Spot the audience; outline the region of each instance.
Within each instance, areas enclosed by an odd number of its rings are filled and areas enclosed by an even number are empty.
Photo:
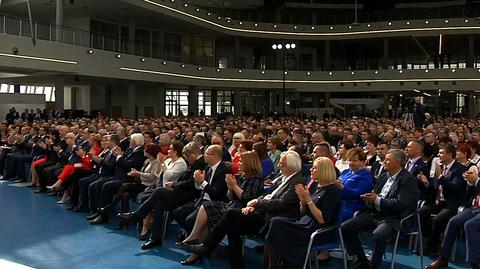
[[[473,268],[478,268],[478,195],[480,123],[475,120],[431,117],[422,125],[412,128],[403,119],[371,118],[322,119],[289,116],[285,118],[224,117],[220,120],[212,117],[165,117],[153,119],[111,119],[106,117],[65,119],[63,113],[27,112],[22,118],[10,112],[9,122],[0,124],[0,179],[26,183],[38,193],[53,195],[64,192],[60,203],[69,204],[67,208],[75,212],[90,212],[88,219],[93,225],[107,222],[110,211],[116,211],[115,205],[122,201],[118,227],[123,229],[131,220],[142,221],[141,239],[148,239],[140,248],[147,249],[161,245],[166,220],[164,212],[169,212],[186,233],[179,237],[178,246],[193,253],[181,263],[191,264],[210,254],[224,237],[228,235],[231,268],[244,268],[241,235],[260,233],[265,237],[265,267],[276,268],[278,256],[286,268],[300,268],[310,233],[316,229],[332,224],[340,199],[345,201],[342,228],[348,253],[357,257],[354,268],[378,268],[387,241],[399,228],[399,220],[415,210],[419,201],[422,225],[427,241],[425,248],[427,254],[440,253],[440,257],[427,268],[434,269],[447,265],[449,255],[458,232],[464,229],[469,262]],[[364,254],[358,234],[373,228],[373,253],[369,261]],[[137,198],[139,209],[129,213],[128,200]],[[331,169],[339,171],[340,176],[331,178]],[[442,231],[444,243],[439,250]]]

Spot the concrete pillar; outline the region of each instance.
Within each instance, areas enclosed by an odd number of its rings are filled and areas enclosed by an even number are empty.
[[[312,107],[315,108],[320,108],[320,93],[311,93],[311,95],[310,95],[312,99]]]
[[[283,114],[283,108],[285,101],[285,97],[283,93],[283,90],[281,89],[277,91],[278,97],[279,103],[278,101],[277,111],[279,114]]]
[[[474,94],[473,92],[469,92],[467,98],[468,98],[467,103],[467,115],[469,118],[473,118],[476,116],[477,112],[476,102],[475,101]]]
[[[388,69],[389,65],[389,40],[388,38],[384,38],[383,41],[383,69]]]
[[[198,90],[194,87],[196,86],[189,86],[188,97],[188,116],[197,116],[198,114]]]
[[[63,110],[64,108],[65,101],[64,98],[64,86],[65,88],[64,79],[62,78],[58,78],[55,82],[55,107],[57,110],[59,109]]]
[[[240,60],[239,62],[240,54],[240,44],[239,37],[237,36],[235,37],[234,38],[234,49],[235,47],[234,54],[234,64],[235,68],[240,68]]]
[[[128,84],[127,103],[127,111],[126,116],[131,119],[134,119],[136,115],[135,115],[136,93],[136,86],[134,82],[129,82]]]
[[[160,84],[157,88],[157,102],[156,109],[157,107],[156,115],[159,117],[164,117],[166,114],[165,110],[166,110],[165,102],[166,100],[166,93],[165,86],[162,84]]]
[[[211,116],[216,116],[217,114],[217,90],[212,89],[211,94]]]
[[[60,41],[59,42],[63,41],[63,28],[62,28],[64,25],[64,1],[66,0],[56,0],[56,29],[55,34],[56,32],[55,38],[56,36],[56,41]]]
[[[330,94],[329,92],[325,92],[325,108],[329,108],[330,106]]]
[[[134,19],[132,17],[129,21],[128,30],[129,32],[128,37],[129,41],[128,48],[129,53],[134,54],[135,50],[135,41],[136,37],[135,33],[136,27],[136,23]]]
[[[466,67],[469,68],[474,68],[474,35],[469,35],[468,38],[468,47],[466,63]]]
[[[20,86],[22,85],[18,84],[14,84],[14,93],[18,93],[19,95],[20,91]]]
[[[235,116],[239,116],[241,115],[243,111],[242,112],[241,102],[240,89],[234,89],[233,92],[233,101],[232,99],[233,107],[233,111]]]
[[[330,49],[330,41],[328,40],[326,40],[324,44],[325,44],[324,49],[324,61],[323,70],[331,70]]]
[[[77,107],[83,107],[81,106],[77,106],[79,90],[78,87],[71,87],[70,90],[70,97],[71,109],[76,111]],[[66,88],[65,91],[66,93]]]

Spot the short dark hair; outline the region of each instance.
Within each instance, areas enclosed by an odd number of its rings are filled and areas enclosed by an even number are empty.
[[[451,157],[455,159],[456,155],[456,148],[453,144],[449,143],[443,145],[442,146],[441,144],[440,149],[443,149],[447,154],[451,155]]]

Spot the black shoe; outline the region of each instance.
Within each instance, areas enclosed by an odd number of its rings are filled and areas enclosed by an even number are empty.
[[[89,223],[93,225],[102,224],[108,222],[108,217],[104,215],[100,214],[97,218],[94,219],[89,221]]]
[[[150,232],[147,232],[147,233],[140,235],[138,240],[141,241],[145,241],[149,240],[150,236],[151,236]]]
[[[162,245],[162,241],[160,239],[150,238],[147,242],[141,245],[141,249],[144,250],[150,249],[155,247],[156,246],[160,246]]]
[[[98,211],[94,213],[93,213],[85,218],[88,220],[93,220],[99,216],[100,214]]]
[[[99,212],[102,214],[108,214],[111,209],[111,207],[112,206],[108,205],[104,207],[99,209]]]
[[[197,256],[196,258],[189,260],[188,261],[188,257],[186,260],[182,260],[180,263],[183,265],[189,265],[193,264],[197,262],[201,262],[203,258],[202,256]]]
[[[184,232],[182,232],[178,235],[177,240],[177,242],[183,242],[187,236],[188,235]]]
[[[118,212],[117,217],[128,222],[130,221],[134,221],[138,219],[138,217],[133,213],[135,212],[129,212],[127,213],[119,213]]]
[[[44,187],[40,187],[38,188],[33,192],[36,193],[44,193],[48,190]]]
[[[76,207],[73,205],[70,206],[66,208],[68,211],[74,211],[72,210]]]
[[[204,244],[203,243],[201,244],[192,245],[188,245],[189,247],[190,252],[191,252],[198,255],[205,257],[209,257],[211,253],[210,249]]]
[[[175,245],[178,248],[186,251],[190,251],[190,246],[193,245],[197,245],[202,243],[197,239],[195,239],[185,242],[176,242]]]

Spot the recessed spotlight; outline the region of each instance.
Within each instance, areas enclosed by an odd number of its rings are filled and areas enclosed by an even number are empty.
[[[254,26],[257,27],[258,27],[258,23],[254,23]]]
[[[145,58],[141,58],[140,60],[141,62],[145,62],[147,60]]]
[[[228,18],[227,23],[230,23],[232,21],[229,19]]]
[[[284,74],[287,75],[288,73],[288,71],[285,71]]]
[[[349,29],[353,29],[352,28],[351,24],[350,26],[348,26]]]
[[[371,24],[367,24],[367,27],[370,28],[371,26]]]
[[[165,65],[168,63],[165,61],[163,61],[162,64]]]
[[[185,68],[185,64],[181,64],[181,67],[184,68]]]
[[[296,48],[296,44],[294,43],[293,43],[290,45],[291,49],[295,49]]]
[[[445,23],[449,23],[449,22],[448,18],[446,21],[445,19]]]
[[[311,26],[311,30],[314,30],[316,28],[313,26]]]
[[[333,30],[335,28],[332,26],[330,26],[330,30]]]
[[[265,74],[265,71],[263,70],[262,69],[261,74]]]
[[[429,24],[429,23],[428,19],[426,22],[425,20],[425,24]]]
[[[374,74],[378,74],[380,72],[376,71],[375,70]]]
[[[456,69],[452,69],[451,72],[454,72],[452,73],[456,72]]]
[[[89,54],[93,54],[93,50],[92,49],[88,49],[90,50],[87,50],[88,55]]]
[[[277,44],[273,44],[272,47],[272,49],[276,50],[277,48]]]
[[[426,68],[425,73],[428,73],[430,71],[427,69]]]
[[[297,28],[298,30],[298,26],[295,25],[293,28],[296,30]]]
[[[467,19],[465,19],[464,22],[467,23],[470,21]]]
[[[403,70],[399,70],[400,75],[402,72],[403,74]]]
[[[282,49],[283,48],[282,44],[278,44],[277,47],[278,49]]]
[[[327,74],[332,75],[333,75],[333,72],[330,72]]]
[[[209,12],[208,11],[207,16],[210,16],[211,14],[211,12]]]
[[[201,10],[198,8],[196,8],[195,11],[198,12]]]
[[[273,28],[277,28],[277,25],[273,25]]]
[[[116,54],[115,57],[117,58],[121,58],[121,55],[120,54]]]
[[[241,25],[243,25],[243,22],[241,21],[238,23]]]
[[[393,24],[390,22],[388,22],[388,25],[391,26]]]
[[[172,3],[176,1],[175,0],[171,0]]]
[[[290,47],[291,49],[290,44],[287,43],[285,46],[286,49],[290,49]]]
[[[240,69],[237,71],[240,73],[242,73],[242,70]]]
[[[478,72],[480,72],[480,69],[478,69]]]
[[[410,22],[408,21],[405,23],[408,25],[410,25]]]
[[[188,4],[186,3],[185,2],[184,7],[188,7]]]
[[[221,16],[218,16],[217,19],[220,20],[221,20]]]
[[[220,69],[218,68],[215,70],[218,72],[220,72]]]
[[[312,74],[309,72],[305,73],[309,76]]]
[[[198,67],[197,70],[201,71],[202,69],[202,67]]]
[[[350,73],[353,75],[356,73],[353,71]]]

